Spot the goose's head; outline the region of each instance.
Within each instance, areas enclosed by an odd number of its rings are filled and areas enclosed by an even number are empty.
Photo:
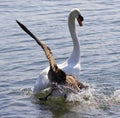
[[[81,11],[77,8],[73,8],[75,9],[72,9],[69,15],[69,20],[70,18],[73,22],[75,18],[76,19],[77,19],[78,22],[81,27],[83,25],[82,22],[84,19],[80,12]]]

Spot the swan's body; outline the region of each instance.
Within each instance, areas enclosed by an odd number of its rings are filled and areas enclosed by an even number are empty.
[[[68,17],[68,25],[70,33],[72,38],[73,44],[73,51],[71,55],[64,63],[60,64],[58,64],[59,69],[60,68],[68,74],[72,74],[77,77],[79,77],[80,72],[81,68],[80,61],[80,47],[79,42],[77,38],[75,26],[75,19],[77,19],[80,14],[80,13],[79,9],[73,9],[70,13]],[[48,78],[48,75],[49,67],[48,67],[41,72],[39,77],[36,82],[34,86],[34,91],[33,89],[34,94],[36,94],[40,92],[41,90],[45,89],[50,86],[50,82]]]

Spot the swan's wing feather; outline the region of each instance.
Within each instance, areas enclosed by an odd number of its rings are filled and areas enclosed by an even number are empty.
[[[23,25],[23,24],[16,20],[16,21],[21,28],[34,39],[35,39],[36,42],[41,46],[45,53],[47,58],[48,58],[49,62],[51,68],[54,69],[54,67],[56,64],[54,57],[50,48],[46,45],[41,42],[31,31],[27,29],[27,27]]]

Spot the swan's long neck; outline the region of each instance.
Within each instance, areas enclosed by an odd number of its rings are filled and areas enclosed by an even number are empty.
[[[68,25],[69,29],[73,42],[73,51],[71,55],[68,60],[68,64],[70,62],[76,63],[80,61],[79,59],[80,57],[80,47],[78,39],[76,34],[75,23],[75,17],[72,16],[72,13],[71,13],[68,18]]]

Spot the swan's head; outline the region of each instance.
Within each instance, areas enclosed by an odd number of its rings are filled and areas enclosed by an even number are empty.
[[[71,19],[75,19],[76,18],[80,26],[84,25],[82,23],[82,22],[84,19],[80,12],[81,11],[77,8],[73,8],[75,9],[72,9],[69,15],[70,20]]]

